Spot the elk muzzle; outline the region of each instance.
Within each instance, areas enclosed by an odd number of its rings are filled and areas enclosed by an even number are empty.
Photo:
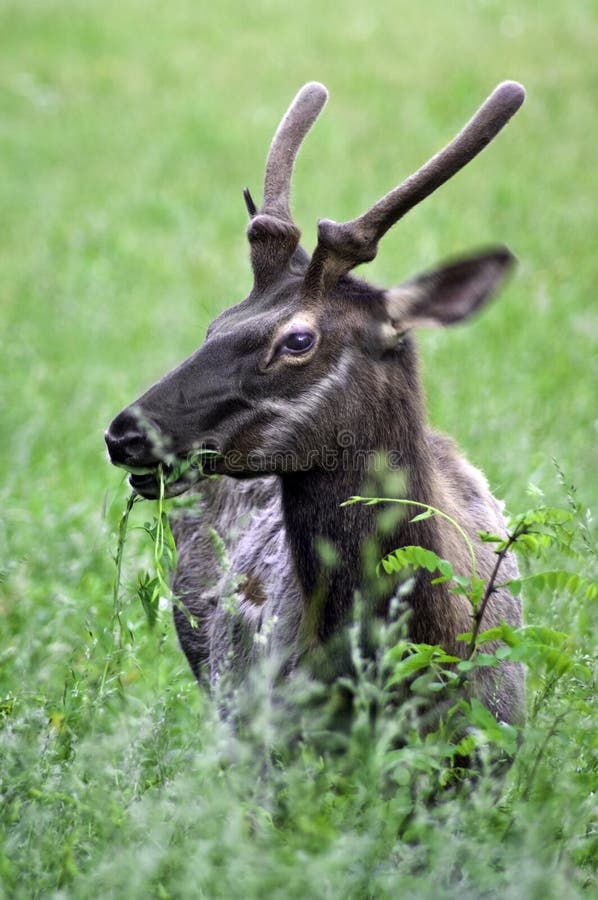
[[[160,494],[160,477],[164,482],[164,496],[169,497],[175,496],[189,489],[204,473],[202,454],[208,452],[208,456],[214,452],[212,448],[202,447],[196,453],[185,460],[180,460],[169,450],[168,441],[158,427],[144,416],[136,405],[124,409],[113,421],[104,435],[111,463],[130,472],[129,483],[134,490],[147,499],[156,499]]]

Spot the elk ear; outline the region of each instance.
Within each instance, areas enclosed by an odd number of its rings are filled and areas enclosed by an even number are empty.
[[[385,301],[388,314],[395,332],[402,333],[414,327],[434,327],[451,325],[466,320],[484,305],[499,287],[515,263],[515,258],[506,247],[498,247],[486,252],[450,262],[434,270],[422,274],[405,282],[401,285],[385,292]]]

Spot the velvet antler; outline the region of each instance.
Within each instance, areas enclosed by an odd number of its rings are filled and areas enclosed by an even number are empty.
[[[275,280],[288,264],[299,243],[300,233],[293,221],[290,210],[290,186],[295,160],[301,144],[326,102],[328,94],[324,86],[315,81],[303,86],[293,101],[275,133],[266,162],[263,205],[258,212],[249,192],[244,192],[245,200],[251,219],[247,232],[251,247],[251,256],[256,286],[259,290]]]
[[[318,243],[313,255],[306,278],[308,292],[316,294],[333,286],[341,276],[360,263],[371,261],[375,257],[379,240],[397,221],[454,175],[486,147],[506,124],[523,103],[525,96],[524,88],[516,82],[506,81],[498,86],[463,129],[448,145],[400,185],[386,195],[361,216],[346,223],[337,223],[323,218],[318,225]]]

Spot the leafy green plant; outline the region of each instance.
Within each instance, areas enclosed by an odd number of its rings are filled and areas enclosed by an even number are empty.
[[[546,702],[556,690],[560,679],[568,674],[589,682],[592,676],[591,668],[582,661],[564,632],[545,626],[527,626],[517,629],[505,624],[482,632],[481,623],[491,594],[498,587],[506,587],[516,595],[528,587],[578,597],[590,604],[598,594],[595,580],[567,569],[551,569],[531,572],[517,579],[501,580],[501,569],[507,554],[512,550],[518,554],[527,569],[565,553],[569,559],[582,563],[589,544],[587,528],[576,528],[574,519],[580,512],[580,507],[565,509],[541,504],[508,520],[506,536],[480,532],[480,539],[495,546],[496,561],[488,582],[484,583],[476,574],[473,546],[457,522],[436,508],[404,499],[355,496],[346,502],[371,505],[396,503],[424,509],[409,521],[414,522],[433,516],[441,516],[458,531],[470,551],[472,570],[470,578],[456,576],[450,563],[429,550],[416,546],[401,547],[386,555],[379,563],[378,570],[387,574],[400,572],[411,573],[423,568],[435,576],[432,583],[449,582],[452,591],[464,595],[471,603],[472,629],[459,637],[468,644],[463,658],[448,655],[442,648],[400,640],[385,651],[383,662],[391,671],[384,685],[385,691],[406,682],[411,692],[418,692],[423,686],[432,697],[440,691],[454,690],[454,704],[445,710],[438,735],[446,735],[454,718],[465,719],[470,733],[451,744],[445,744],[447,765],[451,767],[456,759],[469,754],[481,742],[488,749],[514,755],[519,739],[517,727],[501,725],[476,699],[464,700],[458,692],[477,668],[498,665],[506,659],[523,664],[544,685],[541,693],[536,694],[531,708],[535,718],[539,712],[539,705]],[[575,545],[582,534],[582,549]]]
[[[169,573],[173,571],[176,564],[176,547],[167,513],[164,507],[164,500],[165,480],[162,467],[158,468],[159,495],[156,504],[156,511],[152,520],[143,524],[143,529],[150,539],[152,548],[153,573],[142,572],[138,573],[137,594],[142,604],[149,626],[153,627],[157,620],[160,606],[165,600],[167,606],[172,598],[172,594],[169,583]]]
[[[150,521],[146,520],[140,528],[149,538],[152,555],[151,571],[147,569],[138,571],[135,593],[141,604],[149,627],[153,629],[158,619],[160,610],[176,603],[193,623],[193,618],[173,594],[170,585],[170,577],[176,566],[177,552],[165,500],[166,485],[177,480],[184,471],[199,465],[199,457],[171,468],[166,477],[162,465],[158,467],[156,477],[159,488],[158,496],[155,502],[155,512]],[[115,573],[113,585],[113,614],[115,623],[118,627],[118,640],[122,643],[122,599],[121,595],[122,566],[129,525],[130,515],[134,505],[144,500],[141,496],[132,491],[127,498],[126,505],[119,522],[115,557]]]

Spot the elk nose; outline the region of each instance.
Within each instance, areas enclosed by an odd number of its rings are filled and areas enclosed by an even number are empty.
[[[147,432],[139,425],[138,417],[130,409],[126,409],[113,420],[105,434],[105,439],[111,463],[129,468],[154,467],[159,463],[152,452],[152,445]]]

